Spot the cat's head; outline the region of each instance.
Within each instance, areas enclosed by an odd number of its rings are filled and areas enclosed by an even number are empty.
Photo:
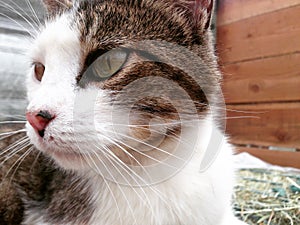
[[[48,154],[63,168],[74,170],[92,168],[103,174],[109,174],[130,168],[150,167],[159,163],[175,160],[175,164],[187,161],[191,153],[193,144],[199,136],[197,130],[209,113],[208,103],[215,98],[219,77],[213,52],[209,27],[213,4],[212,0],[156,0],[90,0],[82,1],[62,0],[44,0],[48,13],[48,20],[33,44],[31,55],[32,67],[27,81],[29,104],[27,110],[27,130],[32,143],[40,150]]]

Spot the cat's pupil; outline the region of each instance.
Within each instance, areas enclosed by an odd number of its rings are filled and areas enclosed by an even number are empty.
[[[39,81],[41,81],[45,71],[45,66],[41,63],[36,63],[34,64],[34,68],[35,78]]]
[[[111,70],[112,69],[110,61],[110,57],[109,54],[106,58],[107,64],[109,69]]]

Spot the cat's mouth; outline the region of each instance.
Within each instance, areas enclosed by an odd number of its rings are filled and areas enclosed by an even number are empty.
[[[76,162],[74,161],[79,161],[83,159],[82,153],[78,152],[71,148],[70,143],[63,143],[61,139],[51,135],[49,133],[46,129],[38,130],[32,129],[28,126],[28,135],[36,147],[41,151],[52,157],[54,160],[59,161],[64,161],[66,160]]]

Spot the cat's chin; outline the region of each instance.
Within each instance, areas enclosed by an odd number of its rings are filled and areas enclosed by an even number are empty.
[[[49,149],[50,150],[42,150],[42,152],[44,152],[52,158],[58,165],[60,167],[67,170],[83,170],[88,168],[87,164],[83,156],[75,152],[66,152],[53,150]]]

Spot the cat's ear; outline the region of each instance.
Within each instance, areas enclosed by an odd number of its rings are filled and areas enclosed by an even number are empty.
[[[186,11],[187,9],[187,14],[194,23],[195,26],[199,29],[203,31],[207,30],[210,26],[213,10],[214,4],[214,0],[173,0],[175,3],[180,5],[185,8]]]
[[[47,10],[48,14],[48,15],[53,16],[66,10],[72,7],[73,5],[73,0],[42,0]]]

